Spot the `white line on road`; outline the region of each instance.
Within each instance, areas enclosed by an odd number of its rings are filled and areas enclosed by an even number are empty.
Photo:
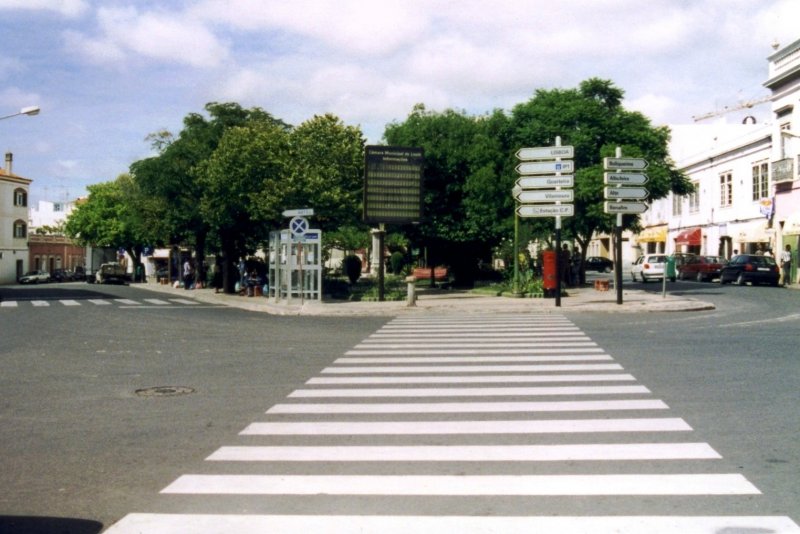
[[[445,356],[437,357],[345,357],[336,359],[333,364],[361,364],[382,363],[386,364],[393,363],[467,363],[490,362],[543,362],[566,361],[608,361],[614,359],[608,354],[590,354],[588,355],[562,355],[540,356],[461,356],[449,357]]]
[[[386,373],[459,373],[482,372],[536,372],[581,371],[615,371],[624,369],[618,364],[539,364],[537,365],[479,365],[465,366],[461,365],[445,366],[382,366],[360,367],[329,367],[322,370],[322,374],[363,374]]]
[[[49,307],[50,303],[48,301],[42,300],[32,300],[31,302],[32,306],[37,307]]]
[[[63,299],[65,300],[60,300],[61,304],[65,306],[79,306],[81,305],[78,301],[70,299]]]
[[[145,301],[155,305],[169,305],[170,303],[164,300],[152,298],[147,298],[143,300]]]
[[[643,400],[566,401],[554,402],[549,401],[527,402],[447,402],[425,403],[375,403],[365,404],[337,403],[315,404],[308,403],[298,404],[276,404],[267,410],[267,414],[289,414],[378,413],[459,413],[544,412],[636,410],[669,409],[663,401],[647,399]]]
[[[121,304],[130,305],[139,305],[142,303],[129,299],[113,299],[117,302]]]
[[[18,307],[18,302],[16,301],[3,301],[1,302],[0,303],[0,307],[9,307],[7,308],[14,307]]]
[[[211,461],[308,462],[504,462],[518,461],[527,462],[580,461],[624,461],[695,459],[720,459],[720,455],[706,443],[633,443],[629,444],[514,445],[510,446],[278,446],[222,447],[205,459]]]
[[[510,354],[552,354],[581,352],[590,353],[603,353],[603,349],[595,347],[579,348],[554,348],[550,346],[544,348],[478,348],[474,349],[466,348],[426,349],[372,349],[350,350],[345,353],[348,356],[400,355],[422,355],[429,354],[445,355],[449,354],[460,355]],[[571,346],[576,344],[567,344]]]
[[[332,534],[439,534],[443,533],[476,534],[498,533],[509,534],[552,533],[565,534],[703,534],[742,532],[784,534],[800,534],[800,528],[787,516],[569,516],[547,517],[525,516],[488,517],[478,516],[420,516],[286,515],[144,514],[140,513],[128,515],[107,530],[105,534],[231,534],[261,534],[266,533],[299,534],[319,533]]]
[[[740,474],[678,474],[662,475],[629,474],[625,475],[567,475],[439,476],[407,475],[403,476],[329,475],[182,475],[160,492],[168,494],[286,495],[369,495],[494,496],[590,496],[613,495],[749,495],[760,494],[759,490]]]
[[[88,303],[89,302],[96,305],[109,305],[112,303],[108,301],[101,299],[88,299]]]
[[[475,347],[502,348],[528,348],[551,347],[594,347],[598,345],[594,342],[590,341],[588,337],[575,337],[573,341],[550,341],[514,342],[505,342],[474,340],[461,343],[450,340],[436,341],[426,341],[414,343],[387,343],[383,342],[371,343],[362,343],[355,346],[354,350],[367,349],[375,349],[379,348],[388,349],[445,348],[471,348]]]
[[[631,418],[629,419],[596,419],[473,421],[413,421],[391,422],[275,422],[253,423],[240,432],[240,435],[440,435],[469,434],[482,435],[507,434],[605,433],[628,432],[683,432],[693,430],[682,418]]]
[[[635,376],[618,372],[617,374],[573,374],[551,375],[511,375],[471,376],[413,376],[409,377],[395,376],[333,377],[313,377],[305,383],[309,385],[378,384],[419,384],[450,383],[505,383],[548,382],[589,382],[612,381],[636,381]]]
[[[293,398],[363,397],[456,397],[479,396],[550,396],[573,395],[605,395],[650,394],[649,390],[643,386],[544,386],[540,387],[516,387],[434,388],[369,388],[347,389],[302,389],[294,391],[287,396]]]

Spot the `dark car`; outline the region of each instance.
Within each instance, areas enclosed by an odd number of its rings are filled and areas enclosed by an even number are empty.
[[[57,282],[66,282],[74,280],[74,276],[72,272],[68,270],[60,269],[55,269],[51,274],[51,280]]]
[[[758,255],[742,254],[733,257],[720,271],[720,283],[723,284],[734,282],[738,285],[743,285],[749,282],[751,285],[760,284],[767,284],[778,287],[780,271],[773,257]]]
[[[613,270],[614,265],[613,261],[607,258],[601,257],[587,257],[585,263],[585,271],[610,272]]]
[[[678,266],[678,278],[682,280],[694,279],[699,282],[708,281],[719,277],[720,272],[726,262],[720,256],[693,256],[685,261],[682,265]]]

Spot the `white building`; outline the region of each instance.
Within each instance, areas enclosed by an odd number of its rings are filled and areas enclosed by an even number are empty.
[[[27,223],[29,187],[32,181],[14,174],[12,165],[13,157],[11,153],[7,153],[5,157],[5,167],[0,170],[0,284],[14,283],[28,268],[28,227]]]
[[[61,202],[44,201],[40,200],[36,206],[31,206],[29,216],[29,231],[33,232],[38,228],[46,227],[51,228],[56,228],[63,224],[69,215],[75,208],[75,201]]]
[[[725,124],[673,126],[670,153],[678,168],[686,174],[696,186],[696,192],[686,197],[674,195],[655,201],[641,219],[644,231],[632,237],[633,247],[641,252],[690,252],[728,257],[736,252],[749,253],[771,250],[776,254],[788,244],[793,248],[796,269],[800,230],[800,183],[797,169],[800,165],[800,136],[794,133],[800,130],[800,39],[769,56],[769,78],[764,85],[772,92],[771,105],[773,120],[766,124]]]

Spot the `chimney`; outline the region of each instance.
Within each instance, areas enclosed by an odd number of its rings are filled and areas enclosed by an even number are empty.
[[[12,174],[13,166],[13,154],[10,152],[6,152],[5,157],[5,172],[10,175]]]

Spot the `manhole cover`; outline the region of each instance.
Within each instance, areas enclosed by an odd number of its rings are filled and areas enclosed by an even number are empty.
[[[167,397],[184,395],[196,392],[193,388],[184,386],[155,386],[157,387],[142,388],[135,391],[136,395],[144,397]]]

